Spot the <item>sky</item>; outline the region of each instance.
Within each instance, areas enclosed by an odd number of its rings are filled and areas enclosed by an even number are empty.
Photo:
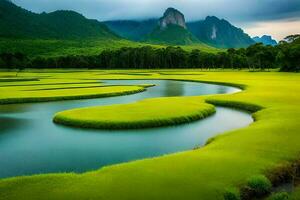
[[[222,18],[243,29],[247,33],[252,36],[271,35],[277,40],[281,40],[286,36],[292,34],[300,33],[300,0],[12,0],[13,2],[22,7],[37,13],[46,12],[51,12],[57,10],[73,10],[78,12],[89,18],[96,19],[100,21],[110,20],[131,19],[140,20],[150,18],[157,18],[161,16],[166,8],[173,7],[181,11],[185,16],[187,21],[193,21],[203,19],[207,16],[212,15]]]

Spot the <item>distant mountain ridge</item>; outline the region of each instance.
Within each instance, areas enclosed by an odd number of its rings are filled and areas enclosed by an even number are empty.
[[[72,39],[95,38],[118,38],[118,36],[107,28],[104,24],[96,20],[87,19],[82,15],[76,12],[72,11],[54,11],[56,12],[38,14],[28,11],[22,8],[17,6],[10,1],[6,0],[0,0],[0,37],[21,38],[30,38],[53,39]]]
[[[262,37],[258,37],[258,36],[251,38],[257,43],[263,43],[265,45],[269,45],[274,46],[278,44],[277,41],[272,38],[272,36],[264,35]]]
[[[221,48],[231,48],[246,47],[250,45],[255,43],[252,38],[248,35],[241,29],[234,26],[224,19],[220,19],[214,16],[208,16],[205,20],[201,20],[192,22],[186,22],[185,25],[186,29],[198,40],[203,43],[209,44],[209,45]],[[141,41],[146,35],[151,33],[156,27],[157,29],[157,24],[160,24],[160,19],[152,19],[150,24],[145,21],[124,20],[104,22],[109,28],[117,34],[129,39],[137,41]],[[133,34],[132,29],[129,25],[133,23],[138,24]],[[143,27],[147,25],[147,29]],[[140,33],[142,34],[135,34]]]
[[[46,39],[87,39],[91,38],[112,39],[119,39],[122,37],[130,40],[153,43],[158,43],[174,45],[184,45],[198,43],[204,43],[214,47],[231,48],[245,47],[255,43],[243,30],[235,27],[225,20],[221,20],[216,17],[208,17],[204,20],[194,22],[186,23],[184,15],[179,11],[173,8],[168,8],[161,19],[151,19],[142,21],[124,20],[100,22],[96,20],[87,19],[82,15],[73,11],[67,11],[61,10],[49,13],[43,13],[39,14],[31,12],[17,6],[8,0],[0,0],[0,37],[5,38],[23,38]]]

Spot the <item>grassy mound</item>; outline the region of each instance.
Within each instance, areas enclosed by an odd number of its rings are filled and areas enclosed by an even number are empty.
[[[132,94],[145,91],[147,87],[151,87],[153,85],[113,85],[107,86],[98,81],[100,79],[83,79],[85,73],[69,73],[71,74],[63,73],[42,73],[44,74],[39,73],[39,79],[34,79],[29,77],[36,75],[35,73],[22,72],[20,78],[7,78],[7,82],[2,82],[0,88],[0,104],[26,103],[41,102],[51,101],[68,100],[83,99],[107,97],[115,96]],[[9,75],[14,73],[3,73]]]
[[[209,81],[231,83],[247,86],[245,91],[230,95],[213,95],[207,98],[211,101],[229,106],[246,107],[250,105],[248,110],[257,110],[254,105],[258,105],[264,109],[258,111],[254,114],[256,121],[248,127],[230,132],[217,137],[208,145],[197,150],[183,152],[170,155],[111,166],[83,174],[64,173],[12,178],[0,180],[0,199],[38,199],[108,199],[112,200],[127,199],[135,200],[170,199],[174,200],[185,199],[193,200],[204,199],[223,199],[227,188],[236,188],[242,185],[247,185],[248,178],[268,172],[285,162],[289,162],[299,158],[300,140],[300,74],[271,72],[261,73],[237,72],[201,72],[203,75],[191,75],[187,76],[179,75],[160,75],[154,72],[152,76],[142,76],[138,78],[169,79],[177,79],[197,81]],[[112,78],[117,79],[133,77],[124,75],[98,75],[99,79]],[[95,72],[88,74],[77,74],[83,77],[90,77],[95,78]],[[300,193],[299,187],[293,195],[294,199],[299,199]]]
[[[21,92],[17,94],[13,93],[10,93],[11,97],[7,93],[0,97],[0,104],[9,104],[22,103],[43,102],[52,101],[67,100],[86,99],[107,97],[125,95],[132,94],[142,92],[147,89],[143,86],[108,86],[106,87],[94,87],[82,89],[83,88],[65,88],[57,90],[36,90]]]
[[[203,102],[200,98],[190,97],[175,97],[171,98],[159,98],[143,100],[135,103],[115,105],[84,108],[70,110],[61,112],[55,115],[54,122],[65,125],[86,128],[111,129],[121,129],[144,128],[164,126],[185,123],[197,120],[207,117],[215,112],[214,106]]]

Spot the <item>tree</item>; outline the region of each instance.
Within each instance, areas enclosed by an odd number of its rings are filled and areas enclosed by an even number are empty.
[[[188,60],[189,66],[193,68],[197,68],[201,67],[200,64],[200,51],[196,49],[194,51],[193,49],[189,56]]]

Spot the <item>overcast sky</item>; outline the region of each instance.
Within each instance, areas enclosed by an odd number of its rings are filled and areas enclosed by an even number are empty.
[[[233,24],[244,29],[249,34],[252,36],[267,34],[272,36],[279,40],[285,36],[291,34],[300,33],[300,0],[11,0],[18,5],[35,12],[49,12],[57,10],[74,10],[81,13],[89,18],[97,19],[101,21],[105,20],[128,19],[143,19],[160,17],[167,7],[173,7],[182,11],[188,21],[203,19],[208,15],[212,15],[229,20]]]

